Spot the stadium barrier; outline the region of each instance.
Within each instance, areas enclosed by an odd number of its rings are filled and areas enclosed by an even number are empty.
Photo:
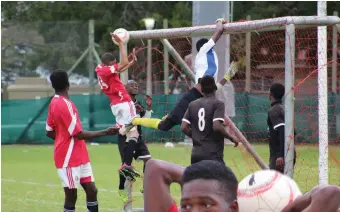
[[[20,141],[17,141],[18,137],[23,131],[27,125],[49,100],[49,98],[41,98],[43,99],[25,100],[6,100],[1,102],[2,109],[2,125],[1,144],[51,144],[54,142],[45,136],[45,124],[48,107],[43,108],[43,111]],[[235,100],[236,116],[232,119],[236,125],[247,138],[251,142],[261,142],[266,141],[267,133],[267,112],[270,106],[268,94],[256,94],[244,92],[235,92]],[[98,95],[93,95],[91,99],[95,102],[94,106],[93,113],[89,112],[90,95],[72,95],[71,99],[76,105],[79,111],[84,130],[99,130],[111,126],[116,123],[109,107],[109,100],[102,94]],[[297,143],[317,143],[318,136],[313,127],[317,122],[317,95],[297,95],[296,106],[297,110],[295,118],[296,124],[296,130],[299,132],[297,138]],[[329,138],[330,142],[335,142],[340,139],[340,123],[335,119],[339,119],[340,109],[340,94],[329,93],[328,104],[329,115],[330,131]],[[180,131],[179,126],[177,126],[169,132],[163,132],[151,129],[143,129],[143,136],[147,142],[178,142],[184,140],[184,136]],[[162,118],[173,107],[180,95],[172,94],[168,95],[156,94],[153,97],[153,117]],[[92,140],[92,142],[103,143],[116,143],[118,139],[114,136]],[[90,127],[89,117],[93,117],[94,123]],[[306,107],[304,111],[297,109],[303,106]],[[142,95],[137,98],[142,99]]]

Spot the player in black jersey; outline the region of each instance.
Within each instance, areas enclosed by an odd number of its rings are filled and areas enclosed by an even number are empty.
[[[271,108],[268,113],[267,121],[269,133],[269,139],[268,137],[269,143],[270,154],[269,165],[270,169],[272,169],[284,173],[284,167],[285,161],[284,163],[285,149],[285,124],[284,107],[282,103],[282,99],[285,93],[285,89],[283,85],[279,83],[273,83],[270,88],[270,94]],[[294,151],[294,165],[296,156],[295,149]]]
[[[191,164],[204,160],[215,160],[224,163],[223,157],[224,147],[224,137],[230,140],[235,144],[235,148],[238,144],[238,140],[227,132],[224,125],[225,107],[224,103],[216,98],[215,94],[217,87],[213,77],[209,76],[205,76],[200,80],[202,92],[205,96],[190,103],[182,121],[181,129],[183,133],[192,138],[193,142],[193,147],[191,157]]]
[[[152,110],[151,109],[152,105],[152,101],[151,97],[147,96],[146,97],[146,103],[147,107],[146,111],[145,109],[140,102],[136,99],[136,95],[138,94],[138,83],[133,80],[129,80],[126,85],[126,89],[130,96],[136,108],[136,112],[140,117],[144,117],[147,118],[151,117]],[[143,173],[145,169],[145,164],[150,158],[151,160],[151,155],[149,151],[147,146],[142,137],[142,133],[141,126],[137,126],[137,128],[139,135],[138,141],[136,145],[135,151],[133,157],[137,160],[143,160],[144,164],[143,169]],[[118,138],[118,146],[121,158],[122,162],[123,161],[124,155],[124,148],[128,148],[128,146],[126,142],[126,136],[120,135],[119,133]],[[120,174],[119,191],[119,192],[121,198],[124,203],[128,201],[128,198],[124,190],[125,179],[126,180],[125,176]]]

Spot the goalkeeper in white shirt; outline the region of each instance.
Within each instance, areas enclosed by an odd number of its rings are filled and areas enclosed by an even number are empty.
[[[216,30],[210,40],[205,39],[201,39],[196,43],[196,47],[198,52],[195,62],[195,86],[188,91],[184,93],[169,113],[163,119],[151,118],[146,118],[139,120],[133,120],[131,125],[140,125],[151,128],[157,129],[163,131],[168,131],[177,125],[181,125],[184,115],[190,103],[202,97],[203,95],[201,91],[200,79],[205,76],[210,76],[214,77],[216,82],[216,77],[218,69],[218,63],[217,56],[213,49],[214,46],[223,33],[224,29],[223,24],[227,22],[222,18],[216,20]],[[220,88],[228,81],[234,76],[237,71],[237,65],[233,62],[224,75],[224,78],[217,83],[217,88]]]

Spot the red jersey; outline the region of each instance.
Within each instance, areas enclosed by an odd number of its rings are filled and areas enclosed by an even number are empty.
[[[118,64],[115,64],[111,66],[107,66],[103,64],[99,64],[96,68],[95,70],[97,74],[98,80],[100,86],[102,91],[109,97],[111,104],[112,105],[113,105],[125,102],[129,102],[132,100],[131,99],[124,85],[121,81],[119,77],[119,73],[115,72],[118,68]]]
[[[80,140],[73,136],[82,131],[82,127],[77,109],[73,102],[59,95],[55,95],[51,102],[49,106],[47,119],[46,124],[46,131],[55,131],[56,133],[55,141],[54,146],[54,160],[56,168],[72,167],[76,167],[89,162],[89,157],[85,141],[84,140]]]

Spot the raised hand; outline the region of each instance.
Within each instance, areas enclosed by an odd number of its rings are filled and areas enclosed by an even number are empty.
[[[234,136],[233,135],[231,140],[234,144],[234,147],[236,147],[240,144],[239,143],[238,139]]]
[[[215,21],[217,22],[215,23],[222,22],[222,24],[224,24],[228,22],[223,18],[219,18]]]
[[[112,41],[116,41],[118,44],[123,44],[123,40],[116,34],[112,33],[110,33],[112,40]]]
[[[147,107],[147,109],[150,111],[152,107],[152,97],[151,97],[148,95],[145,96],[145,100]]]
[[[139,113],[143,112],[144,111],[143,107],[139,104],[135,104],[136,112]]]

